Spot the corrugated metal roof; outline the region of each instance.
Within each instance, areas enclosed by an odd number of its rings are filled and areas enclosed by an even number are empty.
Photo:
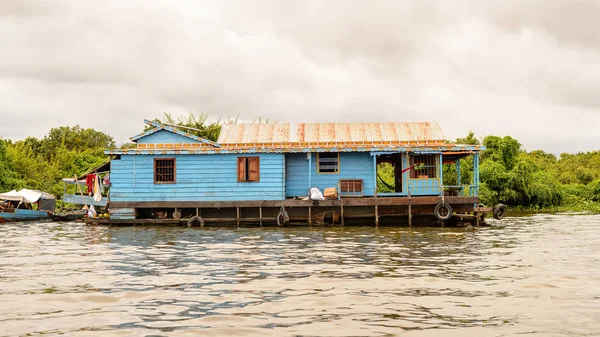
[[[355,143],[388,142],[413,142],[444,141],[444,136],[438,123],[424,122],[382,122],[380,123],[301,123],[297,124],[283,123],[248,124],[229,124],[223,126],[217,143],[225,145],[232,144],[260,144],[283,143]]]
[[[133,154],[138,155],[158,155],[215,154],[221,153],[226,154],[274,153],[298,153],[321,152],[327,152],[331,151],[331,147],[313,147],[268,146],[264,147],[224,147],[216,148],[208,147],[186,148],[137,148],[106,150],[104,154],[125,155]],[[368,145],[361,147],[344,147],[336,148],[335,152],[360,152],[383,153],[404,153],[408,152],[415,153],[441,153],[452,152],[454,155],[458,150],[462,153],[483,151],[485,147],[481,145],[463,145],[446,144],[442,145],[389,146],[376,146]]]

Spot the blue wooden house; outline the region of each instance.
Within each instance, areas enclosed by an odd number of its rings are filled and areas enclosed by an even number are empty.
[[[412,204],[435,206],[441,202],[472,210],[477,201],[479,153],[481,146],[447,144],[438,123],[304,123],[228,124],[223,126],[217,142],[197,137],[172,126],[146,120],[151,129],[130,139],[138,145],[134,148],[105,151],[112,157],[110,168],[110,213],[113,220],[153,219],[157,217],[179,221],[192,217],[215,220],[232,220],[238,224],[248,219],[261,221],[280,217],[283,209],[285,217],[312,220],[317,208],[340,215],[349,217],[374,213],[375,221],[379,220],[378,207],[395,207],[410,212]],[[474,156],[474,179],[466,185],[460,182],[455,186],[444,186],[442,163],[453,163],[460,173],[460,158]],[[386,182],[390,189],[383,191],[377,190],[378,170],[385,162],[394,169],[394,182]],[[336,198],[320,201],[306,200],[311,187],[317,187],[322,191],[328,188],[335,188]]]

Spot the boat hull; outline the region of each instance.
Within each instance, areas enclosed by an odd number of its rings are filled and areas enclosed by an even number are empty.
[[[45,211],[33,210],[19,209],[15,209],[14,212],[0,212],[0,222],[7,222],[28,221],[32,221],[44,219],[49,218],[49,214]]]
[[[51,217],[53,221],[70,221],[79,220],[84,218],[86,214],[86,213],[86,210],[78,211],[73,212],[56,214],[52,214]]]

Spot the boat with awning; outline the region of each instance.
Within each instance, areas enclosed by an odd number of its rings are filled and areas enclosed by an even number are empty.
[[[27,189],[22,189],[18,191],[14,190],[0,194],[0,222],[19,221],[31,221],[49,218],[49,215],[54,211],[56,199],[54,195],[37,190]],[[37,204],[37,209],[33,209],[33,204]]]

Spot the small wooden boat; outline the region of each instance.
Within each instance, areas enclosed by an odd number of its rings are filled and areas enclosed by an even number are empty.
[[[55,203],[55,197],[52,195],[41,191],[25,189],[18,190],[20,191],[12,190],[12,191],[0,194],[0,201],[5,201],[4,206],[0,205],[0,222],[25,221],[32,221],[50,218],[49,214],[54,211]],[[39,210],[34,210],[32,204],[36,204],[38,209]]]
[[[0,211],[0,222],[32,221],[45,219],[49,218],[48,212],[40,210],[16,209],[5,209]]]
[[[54,221],[72,221],[79,220],[84,218],[86,214],[86,210],[76,210],[78,211],[73,211],[61,213],[51,214],[50,216],[53,222]]]

